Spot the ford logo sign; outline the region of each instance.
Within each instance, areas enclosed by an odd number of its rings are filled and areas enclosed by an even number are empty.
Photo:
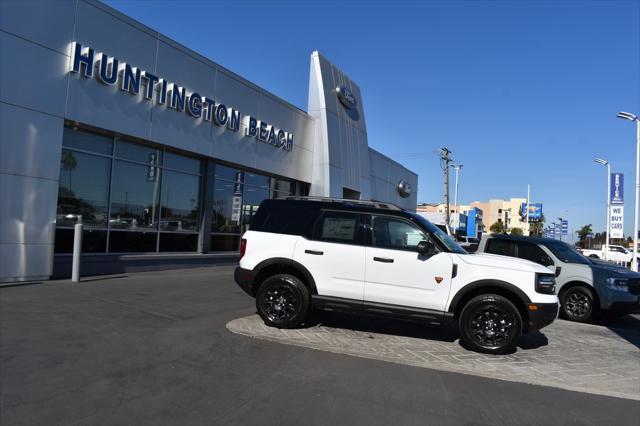
[[[348,88],[344,86],[340,86],[336,88],[336,93],[341,103],[348,109],[352,109],[356,108],[357,102],[356,104],[356,99],[352,92]]]
[[[399,194],[402,198],[406,198],[410,196],[412,191],[412,187],[411,186],[406,180],[402,179],[403,180],[400,180],[397,186],[397,189]]]

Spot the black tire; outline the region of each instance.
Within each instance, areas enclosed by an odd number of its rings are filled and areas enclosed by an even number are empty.
[[[493,294],[475,296],[463,308],[458,319],[458,330],[464,345],[470,349],[479,352],[493,354],[503,354],[513,352],[522,333],[522,318],[519,311],[513,303],[504,297]]]
[[[560,298],[561,308],[561,314],[563,318],[572,321],[585,323],[591,321],[594,317],[596,309],[594,303],[595,298],[592,291],[585,287],[577,286],[568,289],[562,293]]]
[[[599,256],[594,254],[589,255],[590,258],[594,258],[599,259]]]
[[[301,280],[294,276],[287,274],[279,274],[267,278],[259,287],[256,297],[256,307],[258,313],[266,325],[279,328],[293,328],[297,327],[305,321],[310,309],[310,298],[308,289]]]

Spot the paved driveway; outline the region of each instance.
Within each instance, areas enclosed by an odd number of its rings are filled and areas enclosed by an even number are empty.
[[[232,320],[254,314],[254,302],[233,283],[233,269],[225,267],[128,274],[98,278],[79,283],[61,281],[0,289],[0,425],[300,425],[558,425],[640,425],[639,401],[487,378],[334,353],[243,336],[229,332],[224,326]],[[424,328],[404,328],[400,336],[441,339],[448,346],[445,336],[435,333],[426,337]],[[354,333],[371,326],[378,335],[398,331],[373,324],[353,328]],[[327,326],[346,329],[346,323],[336,322]],[[537,349],[529,350],[527,357],[537,353]]]
[[[309,327],[292,330],[282,330],[266,326],[259,316],[253,315],[233,320],[226,327],[233,332],[261,339],[337,353],[382,360],[397,363],[517,382],[549,386],[583,392],[640,400],[640,329],[610,328],[597,325],[580,324],[559,320],[535,334],[525,336],[520,340],[518,349],[514,354],[498,356],[474,353],[462,347],[454,335],[448,335],[436,329],[429,330],[418,325],[397,321],[365,319],[324,313]],[[634,317],[626,319],[632,327],[640,325],[640,320]]]

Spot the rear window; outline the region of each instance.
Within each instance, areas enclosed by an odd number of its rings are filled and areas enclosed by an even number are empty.
[[[264,232],[294,235],[304,235],[310,228],[312,224],[317,217],[319,211],[300,205],[296,205],[292,203],[276,203],[266,200],[260,206],[252,220],[250,230]]]
[[[328,211],[323,213],[319,220],[315,223],[313,234],[313,239],[316,240],[350,244],[356,244],[358,239],[358,233],[360,221],[360,214],[353,213]]]
[[[488,253],[507,256],[515,257],[515,243],[511,241],[499,239],[492,238],[487,241],[487,245],[485,251]]]

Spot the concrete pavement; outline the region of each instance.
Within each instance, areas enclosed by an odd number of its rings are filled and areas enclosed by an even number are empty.
[[[503,381],[297,347],[232,334],[224,327],[229,321],[255,313],[253,301],[234,285],[231,266],[143,273],[93,279],[79,283],[62,281],[0,289],[0,424],[5,425],[101,425],[297,424],[402,425],[408,424],[531,425],[549,424],[636,425],[640,422],[640,407],[637,401]]]

